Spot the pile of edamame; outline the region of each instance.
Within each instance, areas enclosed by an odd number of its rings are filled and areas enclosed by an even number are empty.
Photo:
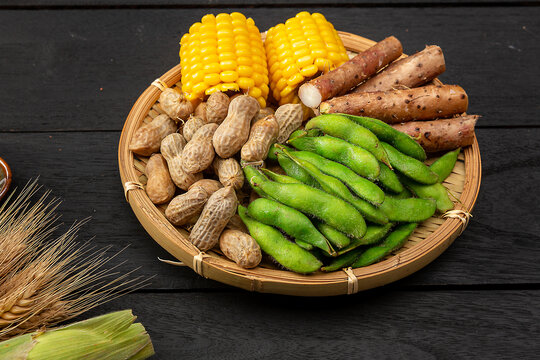
[[[445,154],[430,166],[425,165],[426,155],[421,146],[409,136],[376,119],[347,115],[326,114],[315,117],[306,123],[305,129],[293,132],[286,145],[274,144],[268,153],[267,162],[278,162],[286,175],[244,164],[244,173],[252,188],[260,197],[246,207],[240,206],[238,212],[252,236],[266,253],[286,269],[299,273],[307,274],[320,270],[327,272],[339,270],[345,267],[363,267],[379,261],[392,252],[402,247],[419,223],[431,217],[438,211],[442,213],[454,207],[442,182],[452,171],[460,149]]]

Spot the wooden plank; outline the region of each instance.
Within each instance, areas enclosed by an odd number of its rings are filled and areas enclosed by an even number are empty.
[[[135,6],[146,7],[191,7],[195,6],[202,7],[231,7],[243,5],[252,7],[259,6],[269,6],[284,5],[286,6],[297,5],[311,6],[315,5],[328,7],[329,6],[374,6],[372,5],[393,7],[394,6],[413,6],[417,5],[430,6],[462,6],[481,5],[502,4],[506,6],[525,6],[538,3],[537,0],[524,1],[514,0],[453,0],[449,1],[439,0],[410,0],[405,2],[397,0],[362,0],[358,1],[350,0],[296,0],[292,1],[282,0],[206,0],[199,1],[193,0],[160,0],[156,1],[142,0],[4,0],[0,6],[0,8],[53,8],[68,7],[72,8],[85,7],[85,8],[92,7],[100,8],[107,7],[131,7]]]
[[[130,308],[151,335],[158,359],[242,359],[246,358],[269,359],[450,359],[463,358],[496,359],[529,358],[540,351],[540,330],[537,325],[540,320],[540,297],[537,291],[456,291],[414,292],[384,289],[367,293],[329,298],[297,298],[236,292],[232,293],[163,293],[135,294],[127,296],[93,310],[92,314],[100,314],[111,311]]]
[[[0,131],[114,130],[120,130],[126,115],[140,93],[156,78],[178,62],[178,40],[191,24],[208,12],[225,11],[197,8],[188,9],[24,11],[0,11],[0,72],[4,86],[0,87],[0,97],[3,107],[0,123]],[[478,126],[539,125],[536,82],[523,79],[538,79],[540,70],[536,65],[540,52],[539,7],[478,7],[352,8],[329,7],[320,9],[338,29],[356,33],[378,41],[393,33],[401,40],[407,53],[418,51],[426,44],[439,44],[445,53],[449,71],[441,77],[444,82],[461,84],[470,94],[470,112],[484,115]],[[227,11],[241,11],[254,18],[261,29],[265,29],[299,12],[302,8],[227,8]]]
[[[537,185],[540,181],[540,159],[537,155],[540,144],[540,129],[478,129],[478,135],[483,161],[483,177],[481,191],[469,227],[442,256],[421,271],[398,283],[399,287],[434,285],[515,284],[540,283],[539,242],[540,224],[537,220],[537,197],[528,195],[537,193]],[[93,220],[84,228],[82,240],[95,236],[94,243],[99,246],[114,245],[114,251],[131,244],[118,258],[118,262],[127,260],[120,270],[125,271],[141,266],[140,274],[157,275],[152,282],[153,289],[174,289],[215,288],[216,283],[201,278],[187,268],[180,268],[160,263],[156,257],[171,259],[147,234],[139,223],[124,199],[118,173],[116,151],[119,134],[115,132],[74,133],[36,133],[2,134],[0,154],[13,168],[15,185],[22,185],[27,179],[41,175],[40,182],[64,200],[60,209],[65,223],[91,216]]]

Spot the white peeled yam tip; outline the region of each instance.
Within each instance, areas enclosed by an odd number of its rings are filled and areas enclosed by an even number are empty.
[[[298,95],[300,99],[304,105],[311,108],[315,108],[319,106],[322,100],[322,97],[318,89],[314,86],[310,84],[306,83],[299,88]]]

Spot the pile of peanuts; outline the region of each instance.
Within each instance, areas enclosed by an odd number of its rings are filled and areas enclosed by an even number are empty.
[[[166,218],[174,225],[191,229],[189,239],[200,251],[207,251],[219,245],[222,253],[242,267],[251,268],[259,264],[262,257],[260,246],[247,232],[245,225],[236,213],[238,202],[237,192],[242,191],[245,181],[240,161],[245,164],[262,165],[272,144],[286,141],[291,133],[301,126],[304,117],[302,105],[298,104],[284,104],[275,111],[269,107],[261,109],[256,99],[247,95],[236,94],[230,97],[224,92],[211,93],[206,102],[200,103],[195,109],[177,88],[168,88],[163,91],[159,100],[161,109],[166,113],[158,116],[151,122],[140,127],[133,136],[129,149],[137,155],[150,156],[144,172],[147,177],[146,192],[153,204],[168,204],[165,213]]]

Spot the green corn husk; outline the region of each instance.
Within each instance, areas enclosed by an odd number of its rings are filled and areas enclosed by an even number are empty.
[[[73,360],[77,359],[94,360],[115,360],[124,359],[135,360],[146,359],[155,353],[149,336],[142,324],[134,322],[136,318],[129,309],[96,317],[54,329],[22,335],[0,343],[0,359],[27,360]]]

